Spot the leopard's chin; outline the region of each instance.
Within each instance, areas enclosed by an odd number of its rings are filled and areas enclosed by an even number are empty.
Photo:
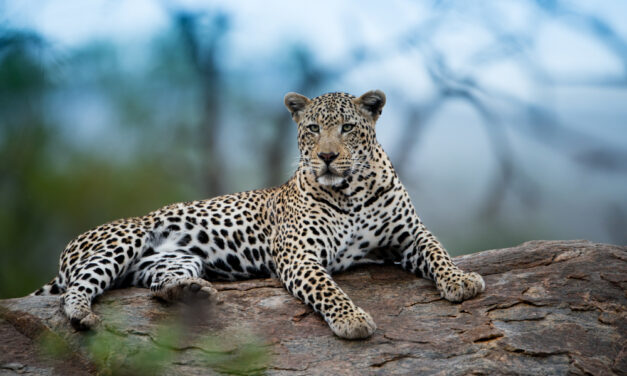
[[[345,179],[344,177],[340,176],[337,175],[328,171],[321,175],[316,177],[316,181],[321,185],[326,186],[334,186],[332,187],[340,186],[344,183]]]

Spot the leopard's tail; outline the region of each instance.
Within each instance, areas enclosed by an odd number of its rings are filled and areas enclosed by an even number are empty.
[[[46,295],[57,295],[63,293],[65,289],[59,282],[59,277],[57,276],[49,282],[40,288],[29,295],[29,296]]]

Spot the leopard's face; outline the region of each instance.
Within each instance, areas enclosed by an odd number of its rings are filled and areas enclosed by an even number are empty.
[[[329,93],[310,100],[302,95],[290,93],[285,98],[285,103],[298,126],[298,144],[300,152],[300,159],[299,168],[310,174],[318,184],[325,186],[341,186],[346,183],[348,177],[370,167],[370,162],[373,157],[373,151],[376,145],[375,128],[375,123],[385,102],[385,95],[380,91],[371,91],[358,98],[346,93]]]

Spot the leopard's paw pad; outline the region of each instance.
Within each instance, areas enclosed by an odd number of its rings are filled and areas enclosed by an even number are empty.
[[[361,339],[369,337],[373,334],[376,329],[376,324],[370,315],[360,308],[358,306],[354,311],[334,320],[330,325],[333,332],[339,337],[349,339]]]
[[[472,298],[485,290],[485,283],[482,277],[478,273],[472,272],[469,273],[465,272],[460,273],[452,276],[449,281],[440,285],[439,288],[442,297],[452,302],[460,302]]]

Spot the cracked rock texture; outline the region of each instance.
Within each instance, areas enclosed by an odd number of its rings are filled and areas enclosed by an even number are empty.
[[[124,337],[155,338],[158,324],[169,317],[183,318],[191,332],[216,335],[221,346],[228,347],[236,333],[251,333],[260,338],[271,357],[265,372],[278,375],[342,374],[347,375],[418,375],[518,374],[527,375],[596,375],[627,374],[627,247],[579,241],[532,241],[513,248],[487,251],[455,258],[455,262],[463,269],[480,273],[485,278],[486,292],[459,305],[442,300],[431,282],[417,278],[393,266],[369,266],[334,276],[336,280],[354,301],[372,315],[379,327],[371,339],[360,341],[347,341],[335,337],[322,319],[286,292],[276,280],[267,279],[215,284],[224,302],[200,309],[183,308],[179,305],[167,305],[151,297],[148,290],[135,288],[110,291],[95,302],[94,309],[104,322],[99,330],[115,330]],[[74,331],[60,314],[58,297],[26,297],[0,301],[0,375],[26,374],[43,375],[55,374],[78,375],[98,372],[84,351],[81,339],[89,334]],[[193,335],[177,350],[180,356],[170,364],[167,374],[193,375],[214,374],[215,370],[195,361],[203,346],[193,345]],[[49,360],[38,351],[37,338],[51,330],[66,339],[74,353],[63,362]]]

